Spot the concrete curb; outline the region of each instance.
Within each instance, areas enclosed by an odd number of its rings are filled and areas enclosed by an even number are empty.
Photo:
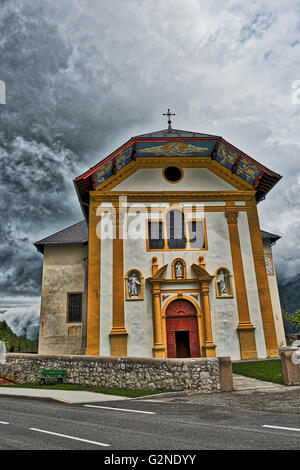
[[[183,396],[187,396],[187,392],[185,391],[179,391],[177,392],[166,392],[155,394],[145,396],[141,397],[131,398],[131,400],[139,400],[155,398],[160,397],[174,397]]]
[[[5,394],[1,393],[0,395],[0,399],[1,397],[12,398],[18,398],[35,400],[52,401],[58,402],[66,404],[74,404],[76,403],[71,403],[61,399],[52,397],[34,396],[25,395],[21,395]]]

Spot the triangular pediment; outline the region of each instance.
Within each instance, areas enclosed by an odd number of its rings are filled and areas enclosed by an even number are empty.
[[[94,190],[111,189],[121,183],[142,167],[155,168],[159,166],[177,163],[181,164],[184,168],[191,167],[197,168],[206,167],[236,189],[255,189],[257,201],[264,198],[266,193],[278,182],[281,176],[268,169],[226,141],[222,137],[214,135],[173,129],[163,129],[165,130],[140,135],[132,138],[82,175],[74,180],[82,206],[88,204],[90,191]]]

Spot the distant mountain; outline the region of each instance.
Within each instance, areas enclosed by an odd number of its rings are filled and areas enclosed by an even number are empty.
[[[293,313],[298,310],[300,310],[300,273],[294,279],[285,284],[280,284],[278,285],[281,304],[282,309],[288,312]]]
[[[5,342],[6,346],[6,352],[37,352],[38,348],[38,341],[28,339],[26,336],[17,336],[11,329],[7,324],[6,321],[0,321],[0,341]]]

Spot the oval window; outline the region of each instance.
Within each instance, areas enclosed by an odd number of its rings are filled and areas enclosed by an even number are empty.
[[[182,179],[183,174],[180,168],[172,166],[171,166],[164,169],[164,173],[163,173],[166,180],[173,183],[177,182]]]

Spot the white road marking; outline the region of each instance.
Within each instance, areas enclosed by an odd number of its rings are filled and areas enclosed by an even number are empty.
[[[39,432],[66,438],[84,442],[96,445],[101,446],[109,447],[111,445],[107,444],[98,442],[85,439],[58,433],[48,431],[39,429],[37,428],[28,428],[31,430]]]
[[[269,425],[263,425],[263,427],[268,428],[278,429],[283,430],[293,431],[300,432],[300,429],[298,428],[285,427],[281,426]]]
[[[8,422],[0,421],[0,424],[4,424],[8,425],[9,423]]]
[[[145,411],[136,410],[126,409],[110,407],[101,406],[93,405],[83,405],[87,407],[88,407],[104,409],[119,411],[130,412],[136,413],[149,414],[153,415],[157,413],[153,412]]]

